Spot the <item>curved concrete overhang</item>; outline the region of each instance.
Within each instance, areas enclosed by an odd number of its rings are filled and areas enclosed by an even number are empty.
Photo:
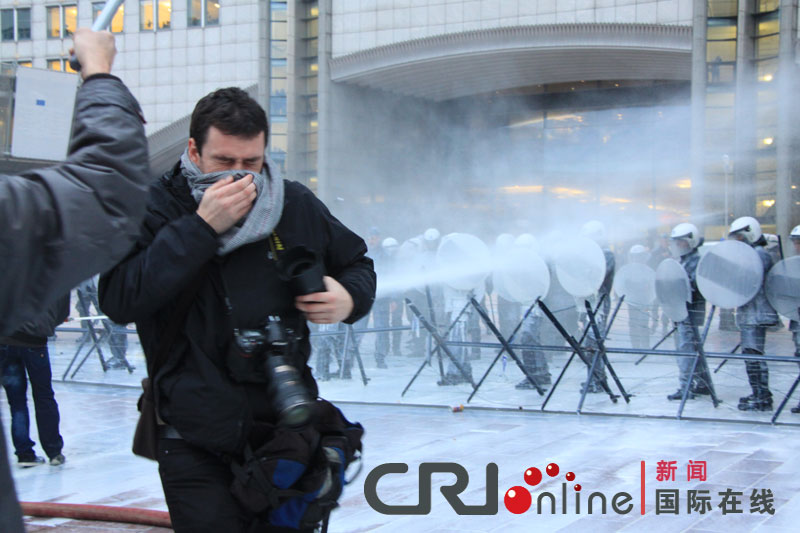
[[[645,24],[591,23],[508,27],[441,35],[383,46],[335,58],[330,61],[331,80],[342,82],[438,101],[518,87],[585,80],[690,80],[691,74],[692,28],[687,26]]]

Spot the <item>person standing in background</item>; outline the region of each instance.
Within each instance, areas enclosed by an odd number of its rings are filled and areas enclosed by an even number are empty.
[[[59,432],[60,415],[52,385],[52,374],[47,343],[49,337],[53,335],[56,326],[64,322],[69,313],[69,293],[55,303],[49,310],[33,320],[27,322],[11,336],[0,337],[0,373],[11,412],[11,436],[20,467],[38,466],[46,461],[34,452],[34,443],[30,438],[30,420],[27,402],[27,384],[30,380],[40,443],[52,466],[58,466],[66,461],[62,453],[63,439]]]

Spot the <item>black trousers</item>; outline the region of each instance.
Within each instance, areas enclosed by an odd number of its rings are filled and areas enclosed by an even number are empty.
[[[3,427],[0,423],[0,531],[11,533],[24,533],[25,529],[23,523],[20,507],[18,503],[14,485],[8,462]]]
[[[184,440],[162,438],[159,442],[158,458],[161,481],[172,522],[173,530],[177,533],[249,533],[253,532],[278,533],[299,533],[296,529],[277,527],[252,528],[252,519],[231,493],[230,488],[233,476],[228,466],[216,455],[188,444]],[[314,530],[305,530],[310,533]]]

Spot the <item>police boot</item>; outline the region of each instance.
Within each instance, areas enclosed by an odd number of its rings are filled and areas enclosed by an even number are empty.
[[[454,364],[448,371],[441,380],[437,382],[437,385],[442,386],[458,385],[464,383],[469,383],[472,373],[471,366],[466,360],[460,363],[466,374],[462,374]]]
[[[551,375],[548,366],[546,357],[542,351],[534,351],[534,358],[533,377],[540,386],[551,386]]]
[[[682,400],[683,396],[684,389],[680,387],[676,392],[672,394],[667,396],[667,399],[673,401],[678,400]],[[696,396],[694,392],[690,389],[687,396],[687,399],[695,399]]]
[[[589,381],[588,387],[586,382],[581,382],[581,389],[586,388],[588,393],[599,393],[604,392],[603,384],[607,385],[607,381],[605,379],[601,380],[595,378]]]
[[[739,402],[738,409],[744,411],[772,411],[773,407],[773,403],[771,395],[770,396],[762,395],[755,395],[747,401]]]
[[[768,386],[768,370],[765,363],[761,362],[746,362],[747,366],[748,374],[753,390],[753,395],[741,399],[737,409],[744,411],[771,411],[773,407],[772,395]]]
[[[697,378],[693,383],[690,390],[691,393],[698,396],[703,395],[711,395],[711,390],[706,381],[701,378]]]
[[[759,374],[760,370],[757,362],[753,361],[745,361],[746,371],[749,383],[753,392],[748,396],[739,398],[739,404],[741,405],[755,402],[759,389],[759,381],[760,379]],[[749,354],[757,354],[757,352],[751,349],[745,349],[742,353]]]
[[[795,414],[796,414],[800,413],[800,404],[797,405],[797,406],[790,409],[791,412]]]

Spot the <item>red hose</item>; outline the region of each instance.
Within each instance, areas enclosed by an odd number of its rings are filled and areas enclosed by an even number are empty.
[[[169,512],[137,508],[96,505],[36,502],[20,502],[24,516],[55,517],[85,520],[90,520],[148,525],[166,528],[172,528]]]

